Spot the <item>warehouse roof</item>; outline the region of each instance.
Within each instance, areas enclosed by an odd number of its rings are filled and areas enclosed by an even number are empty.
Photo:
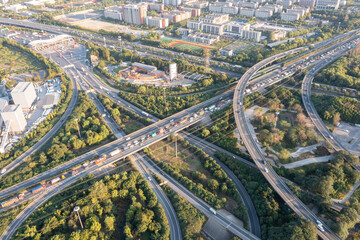
[[[33,84],[30,82],[19,82],[16,86],[11,92],[12,93],[17,93],[24,92]]]

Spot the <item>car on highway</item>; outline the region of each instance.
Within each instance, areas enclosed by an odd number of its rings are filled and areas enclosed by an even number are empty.
[[[4,170],[3,168],[0,172],[2,174],[6,172],[8,170],[4,168]]]

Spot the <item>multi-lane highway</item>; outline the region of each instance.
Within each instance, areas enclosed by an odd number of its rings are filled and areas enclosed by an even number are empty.
[[[346,148],[335,138],[334,138],[332,133],[326,126],[320,117],[315,108],[311,100],[311,89],[312,81],[316,73],[318,72],[330,62],[328,58],[324,59],[317,65],[308,72],[305,76],[302,83],[301,90],[301,94],[303,103],[306,111],[312,121],[317,129],[326,141],[332,145],[336,151],[344,150],[345,151],[352,152]],[[342,56],[350,50],[352,46],[357,44],[359,36],[357,35],[348,40],[347,43],[343,43],[334,50],[336,54],[331,54],[331,61],[332,61]]]
[[[262,173],[275,190],[283,199],[289,207],[293,209],[298,215],[310,220],[315,223],[319,223],[320,221],[315,214],[292,193],[285,183],[268,164],[256,140],[255,141],[256,136],[253,136],[249,128],[247,120],[244,113],[243,99],[245,94],[245,89],[247,84],[250,79],[258,70],[271,63],[289,54],[291,54],[295,51],[299,51],[301,49],[296,49],[273,56],[260,62],[247,71],[240,80],[236,88],[233,101],[233,105],[236,124],[239,130],[240,135],[255,163],[261,171]],[[330,228],[323,224],[323,230],[318,230],[319,236],[325,239],[340,239],[336,234],[332,232]]]
[[[215,214],[210,211],[211,206],[210,206],[203,201],[197,197],[183,186],[177,182],[171,177],[163,171],[156,165],[146,156],[142,156],[145,160],[144,165],[145,163],[145,167],[149,169],[164,181],[166,181],[169,186],[176,192],[181,195],[195,207],[205,214],[206,216],[214,218],[217,222],[223,226],[228,230],[234,234],[242,239],[261,239],[256,236],[243,228],[232,223],[233,222],[217,211]]]

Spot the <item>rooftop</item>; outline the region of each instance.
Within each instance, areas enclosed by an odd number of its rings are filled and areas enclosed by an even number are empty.
[[[150,71],[153,71],[157,69],[157,68],[153,66],[140,63],[135,62],[137,63],[132,63],[132,66],[146,69]]]
[[[33,84],[30,82],[19,82],[16,86],[11,92],[12,93],[19,93],[24,92]]]

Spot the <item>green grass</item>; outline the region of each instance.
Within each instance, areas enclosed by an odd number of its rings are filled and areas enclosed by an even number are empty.
[[[19,50],[7,47],[0,45],[0,69],[8,70],[11,73],[17,72],[18,73],[30,71],[36,71],[41,69],[43,67],[33,59],[29,56],[30,55],[25,54]]]
[[[194,51],[201,51],[203,48],[196,46],[186,44],[178,43],[180,44],[176,44],[174,47],[178,49],[188,49]]]
[[[165,41],[168,42],[173,41],[173,39],[165,37],[160,39],[161,41]]]

